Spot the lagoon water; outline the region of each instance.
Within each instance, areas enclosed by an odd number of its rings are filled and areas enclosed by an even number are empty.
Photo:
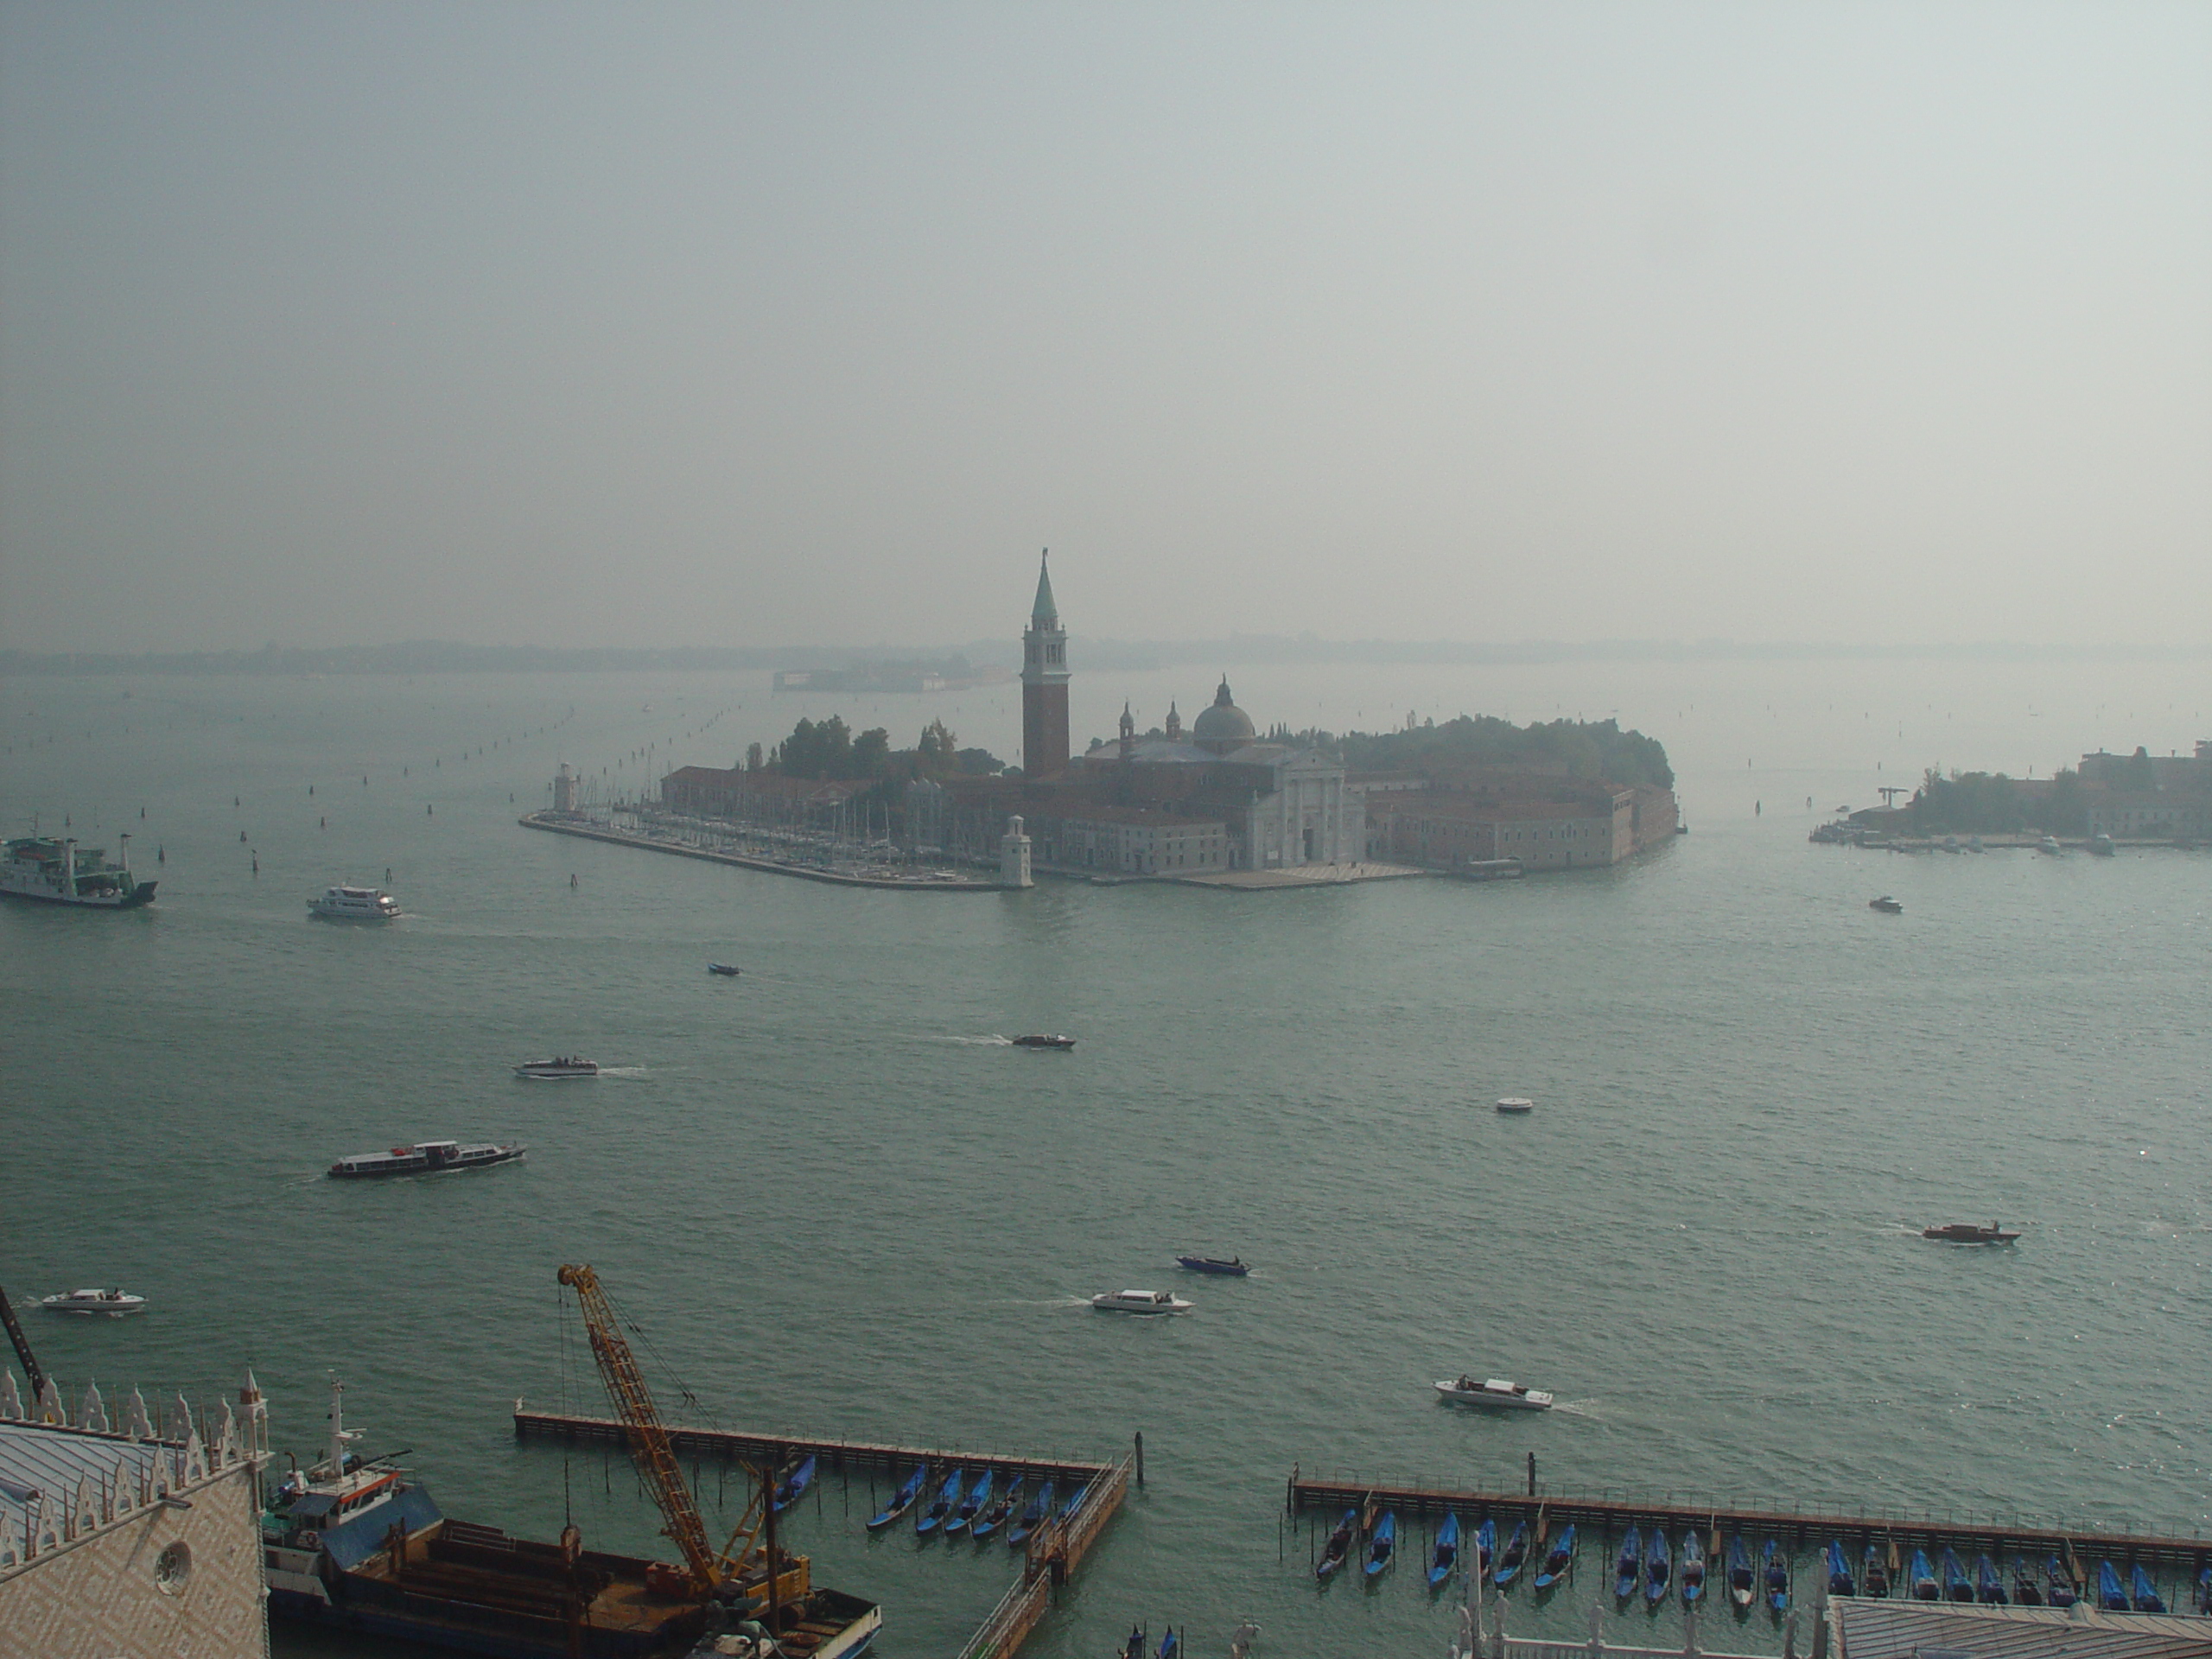
[[[1014,688],[861,703],[770,697],[762,676],[16,679],[0,690],[0,810],[105,845],[123,829],[160,902],[122,917],[0,906],[0,1281],[19,1299],[97,1281],[149,1294],[155,1311],[129,1322],[33,1321],[46,1364],[70,1384],[219,1395],[250,1362],[272,1400],[276,1444],[310,1453],[333,1370],[372,1450],[399,1449],[451,1512],[550,1537],[569,1507],[593,1543],[651,1552],[657,1521],[625,1462],[512,1439],[514,1399],[603,1408],[556,1267],[591,1261],[634,1321],[668,1414],[730,1426],[1105,1457],[1144,1433],[1149,1478],[1031,1649],[1046,1658],[1103,1652],[1132,1623],[1187,1624],[1193,1651],[1221,1653],[1239,1616],[1263,1623],[1262,1654],[1440,1653],[1454,1626],[1408,1561],[1381,1588],[1312,1583],[1313,1533],[1281,1517],[1291,1465],[1514,1487],[1532,1451],[1548,1489],[1692,1492],[2212,1531],[2212,853],[1903,857],[1806,843],[1824,810],[1938,764],[2044,772],[2102,743],[2168,751],[2210,734],[2201,666],[1917,663],[1232,670],[1239,702],[1264,723],[1379,726],[1419,714],[1617,715],[1669,744],[1691,834],[1628,867],[1493,887],[1418,880],[1266,896],[1047,880],[1025,895],[853,893],[520,830],[562,758],[630,790],[686,760],[722,765],[809,712],[911,733],[934,715],[1005,755],[1019,727]],[[887,1655],[949,1652],[1012,1578],[1008,1551],[862,1534],[871,1492],[830,1478],[798,1528],[821,1578],[886,1602]],[[440,1135],[525,1140],[528,1161],[490,1173],[353,1186],[317,1178],[337,1154]],[[1105,734],[1126,696],[1146,723],[1208,699],[1211,674],[1078,677],[1077,730]],[[1501,1421],[1439,1407],[1429,1382],[1465,1369],[1554,1389],[1561,1410]],[[311,922],[308,896],[387,869],[409,915],[381,931]],[[1588,1543],[1579,1582],[1546,1607],[1516,1596],[1512,1628],[1584,1635],[1605,1565]],[[1096,1316],[1092,1292],[1173,1284],[1199,1306],[1170,1322]],[[2027,1233],[2007,1250],[1955,1249],[1916,1236],[1929,1220],[1996,1217]],[[594,1054],[611,1070],[589,1084],[525,1084],[506,1066],[552,1049]],[[1183,1280],[1173,1254],[1241,1252],[1249,1281]],[[1027,1029],[1077,1033],[1072,1054],[1005,1047]],[[1779,1649],[1764,1617],[1706,1645]],[[710,1525],[740,1500],[710,1466],[701,1483]],[[278,1633],[280,1652],[397,1652]],[[1681,1639],[1674,1611],[1613,1624]],[[1537,1099],[1527,1120],[1490,1109],[1506,1093]]]

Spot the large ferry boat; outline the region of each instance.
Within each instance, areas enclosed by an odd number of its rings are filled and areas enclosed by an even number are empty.
[[[572,1524],[556,1543],[540,1542],[447,1516],[424,1487],[385,1459],[365,1460],[348,1448],[359,1433],[343,1427],[342,1382],[332,1382],[327,1452],[319,1463],[288,1472],[269,1495],[260,1529],[270,1613],[276,1618],[367,1632],[499,1659],[629,1659],[683,1653],[756,1605],[759,1585],[729,1584],[727,1597],[702,1598],[667,1567],[637,1558],[588,1549]],[[779,1609],[778,1651],[810,1654],[812,1659],[853,1659],[881,1628],[880,1608],[858,1597],[810,1585],[802,1558],[793,1558],[779,1583],[791,1597]]]
[[[41,901],[101,908],[135,908],[152,901],[157,883],[137,880],[128,867],[128,834],[120,836],[118,859],[111,865],[102,849],[80,848],[75,839],[33,836],[9,840],[0,853],[0,893]]]
[[[401,912],[397,900],[378,888],[334,885],[318,898],[308,901],[310,912],[318,916],[331,919],[381,921],[397,918]]]

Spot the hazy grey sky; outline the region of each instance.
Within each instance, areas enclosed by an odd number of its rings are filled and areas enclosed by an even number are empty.
[[[2212,5],[1998,4],[907,5],[4,3],[0,3],[0,643],[41,649],[171,649],[431,638],[615,644],[960,641],[1018,627],[1043,543],[1071,628],[1134,638],[1311,630],[1330,638],[2202,640],[2212,637]]]

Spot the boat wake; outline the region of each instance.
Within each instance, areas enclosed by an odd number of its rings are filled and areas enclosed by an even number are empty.
[[[1004,1035],[991,1033],[978,1035],[961,1035],[925,1034],[920,1040],[942,1042],[959,1046],[1013,1046],[1012,1039]]]
[[[1601,1402],[1596,1399],[1579,1401],[1556,1400],[1553,1408],[1556,1412],[1573,1414],[1597,1421],[1610,1421],[1599,1408]]]
[[[597,1076],[602,1078],[612,1077],[643,1077],[648,1075],[647,1068],[641,1065],[601,1065]]]

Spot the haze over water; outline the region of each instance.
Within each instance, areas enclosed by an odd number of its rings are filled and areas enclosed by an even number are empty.
[[[1371,728],[1418,714],[1612,715],[1668,743],[1691,834],[1627,867],[1485,887],[1431,880],[1262,896],[1047,880],[1025,895],[851,893],[523,830],[561,759],[632,787],[683,761],[717,764],[831,709],[906,741],[933,715],[1006,758],[1017,729],[1014,690],[858,703],[770,698],[762,675],[272,680],[18,678],[5,685],[0,804],[108,846],[125,827],[159,901],[126,916],[0,906],[5,1283],[15,1295],[117,1282],[154,1299],[143,1319],[32,1326],[59,1377],[216,1397],[250,1361],[272,1399],[276,1444],[309,1453],[334,1369],[373,1451],[400,1447],[449,1512],[550,1537],[570,1503],[590,1541],[651,1552],[657,1521],[623,1461],[512,1441],[513,1399],[604,1409],[554,1268],[589,1260],[639,1325],[664,1410],[739,1427],[1108,1457],[1144,1432],[1149,1478],[1034,1643],[1046,1659],[1101,1652],[1133,1622],[1188,1624],[1195,1650],[1221,1652],[1239,1615],[1264,1623],[1263,1653],[1441,1651],[1452,1627],[1408,1561],[1380,1591],[1312,1586],[1309,1535],[1277,1526],[1291,1465],[1514,1488],[1531,1450],[1551,1491],[1701,1491],[1861,1510],[2066,1515],[2076,1524],[2212,1530],[2212,865],[2204,853],[1905,858],[1806,843],[1824,810],[1937,763],[2044,773],[2101,744],[2180,750],[2207,732],[2200,665],[1920,662],[1224,669],[1255,719]],[[823,1580],[885,1600],[887,1654],[946,1652],[1012,1577],[1007,1552],[861,1534],[869,1493],[827,1480],[798,1531]],[[527,1141],[518,1167],[355,1188],[318,1178],[338,1154],[442,1135]],[[1125,696],[1146,724],[1210,691],[1212,674],[1088,675],[1077,664],[1075,734],[1106,736]],[[1441,1409],[1428,1382],[1465,1369],[1554,1389],[1566,1405],[1535,1421]],[[311,893],[385,871],[410,914],[384,931],[311,923]],[[1158,1324],[1100,1318],[1080,1300],[1122,1286],[1175,1286],[1198,1311]],[[1592,1540],[1574,1588],[1511,1626],[1582,1636],[1605,1565]],[[1995,1217],[2026,1232],[2010,1250],[1956,1250],[1916,1236],[1928,1221]],[[506,1066],[558,1049],[612,1068],[588,1085],[525,1085]],[[1169,1263],[1183,1249],[1243,1254],[1250,1281],[1185,1282]],[[1707,1646],[1779,1648],[1765,1620],[1706,1623]],[[993,1039],[1031,1029],[1077,1034],[1073,1054],[1023,1053]],[[710,1521],[739,1507],[710,1467],[701,1484]],[[1520,1122],[1490,1110],[1508,1092],[1539,1102]]]

